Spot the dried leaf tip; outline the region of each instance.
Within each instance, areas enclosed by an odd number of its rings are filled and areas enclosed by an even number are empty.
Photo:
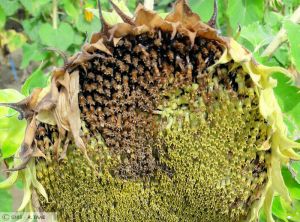
[[[121,18],[124,22],[129,24],[131,25],[135,25],[132,18],[131,18],[124,13],[112,0],[109,0],[109,1],[111,4],[113,8],[116,12]]]
[[[24,104],[16,103],[0,103],[0,106],[2,106],[14,109],[15,110],[18,112],[19,112],[19,114],[18,119],[21,120],[25,118],[26,114],[25,106],[22,105]]]
[[[14,103],[0,103],[0,106],[3,106],[11,108],[19,112],[19,116],[18,119],[21,120],[25,118],[25,119],[29,119],[33,117],[34,113],[34,109],[37,103],[38,97],[41,91],[41,89],[35,89],[31,95],[31,96],[28,97],[18,102]]]
[[[108,32],[111,27],[105,20],[103,15],[102,13],[102,9],[100,0],[98,0],[98,5],[99,17],[101,25],[101,32],[105,34],[105,35],[109,35]]]
[[[4,172],[13,172],[22,170],[26,168],[28,163],[29,163],[30,160],[32,156],[30,155],[26,157],[21,164],[13,168],[4,170]]]
[[[216,28],[216,24],[218,12],[218,9],[217,0],[214,0],[214,9],[213,14],[209,21],[208,20],[208,25],[212,27],[212,28]]]

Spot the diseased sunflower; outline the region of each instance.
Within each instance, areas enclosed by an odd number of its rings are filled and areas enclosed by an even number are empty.
[[[270,75],[274,71],[290,74],[280,67],[268,67],[258,64],[249,52],[233,39],[219,36],[215,28],[216,12],[208,24],[203,23],[198,16],[192,12],[185,0],[178,0],[174,5],[174,10],[163,19],[158,13],[139,5],[133,18],[118,8],[118,4],[111,1],[113,8],[124,22],[112,25],[107,23],[100,12],[102,31],[92,36],[90,43],[85,43],[80,52],[65,61],[65,66],[53,70],[50,87],[35,90],[31,96],[16,104],[5,104],[20,111],[21,118],[26,118],[28,123],[23,144],[15,159],[15,167],[10,176],[0,187],[5,187],[14,183],[19,176],[23,178],[25,193],[20,210],[57,212],[59,221],[207,221],[215,222],[256,221],[260,210],[263,206],[269,222],[273,221],[271,207],[274,194],[279,193],[287,202],[291,200],[281,174],[281,167],[288,164],[291,159],[299,161],[300,157],[293,149],[300,145],[288,139],[281,111],[273,93],[276,82]]]

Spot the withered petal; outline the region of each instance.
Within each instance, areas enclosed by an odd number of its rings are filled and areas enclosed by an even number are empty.
[[[93,53],[95,49],[97,49],[108,54],[108,55],[112,55],[112,54],[106,46],[104,45],[103,40],[104,39],[99,39],[97,42],[90,44],[88,49],[87,50],[89,53],[90,49]]]
[[[36,147],[33,152],[32,157],[41,157],[45,159],[46,159],[46,157],[44,153],[38,148]]]
[[[54,116],[59,129],[64,129],[68,131],[70,130],[69,122],[68,121],[68,117],[70,110],[69,98],[68,94],[69,94],[65,88],[62,88],[59,95],[58,100],[56,107],[54,111]]]
[[[25,157],[20,165],[17,166],[13,168],[5,170],[7,172],[19,171],[25,169],[27,165],[32,157],[30,154],[29,156]]]
[[[182,23],[185,27],[192,30],[195,24],[199,23],[200,19],[200,17],[196,14],[192,12],[186,1],[187,0],[177,0],[174,6],[174,11],[169,14],[165,19],[166,21],[175,23],[178,22]]]
[[[127,23],[119,23],[117,24],[109,30],[110,35],[109,40],[110,41],[114,38],[120,38],[128,34],[132,31],[133,27],[133,26]]]
[[[165,22],[156,12],[147,10],[141,3],[137,8],[136,11],[136,17],[134,22],[136,26],[140,26],[145,25],[149,27],[150,28],[154,28],[162,26]]]
[[[33,116],[32,119],[27,121],[28,123],[26,128],[25,135],[23,142],[21,146],[20,157],[21,159],[27,156],[32,154],[32,152],[33,152],[31,147],[34,139],[37,128],[36,120],[36,116]]]

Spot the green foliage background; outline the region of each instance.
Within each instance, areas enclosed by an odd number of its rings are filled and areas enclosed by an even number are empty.
[[[17,101],[29,95],[35,87],[45,87],[49,79],[49,68],[62,65],[63,61],[58,55],[51,51],[45,50],[47,46],[67,52],[69,56],[78,51],[83,43],[88,40],[92,33],[100,30],[101,26],[95,12],[96,6],[96,0],[0,0],[0,47],[2,51],[13,52],[18,49],[22,50],[22,55],[21,69],[25,69],[31,64],[40,64],[25,82],[20,92],[10,89],[0,90],[0,102],[10,102]],[[280,73],[273,74],[278,81],[275,93],[284,114],[290,137],[299,141],[300,137],[300,95],[298,86],[300,85],[300,0],[218,0],[218,16],[217,27],[221,35],[234,37],[247,48],[252,51],[255,58],[263,64],[281,66],[290,70],[295,76],[296,81],[293,82]],[[11,163],[13,155],[19,147],[24,133],[26,123],[18,121],[16,112],[10,109],[0,107],[0,141],[1,163],[4,159],[7,165]],[[273,202],[273,213],[277,221],[300,221],[300,162],[293,162],[290,169],[282,169],[283,176],[293,199],[293,205],[289,206],[278,195]],[[208,21],[213,11],[213,0],[189,0],[192,10],[198,13],[204,22]],[[11,211],[13,202],[10,191],[0,190],[0,211]],[[263,56],[263,52],[278,36],[283,31],[282,42],[270,56]],[[172,0],[155,1],[155,9],[163,13],[169,11],[172,6]],[[134,0],[127,0],[126,2],[132,13],[139,1]],[[107,0],[101,0],[104,10],[111,10]],[[17,31],[7,25],[15,21],[18,25]],[[266,221],[262,212],[260,220]],[[297,19],[293,19],[296,15]]]

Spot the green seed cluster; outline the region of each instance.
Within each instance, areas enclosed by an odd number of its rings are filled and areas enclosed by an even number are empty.
[[[254,201],[259,198],[267,180],[266,163],[266,153],[257,150],[267,139],[268,129],[255,107],[243,108],[245,101],[232,98],[224,91],[220,91],[218,99],[212,101],[211,105],[204,105],[200,106],[204,115],[190,112],[187,118],[181,118],[181,115],[186,116],[184,108],[182,113],[177,108],[177,113],[166,118],[182,119],[181,125],[178,120],[168,128],[161,130],[157,143],[152,145],[157,151],[161,169],[157,170],[154,176],[147,180],[127,180],[112,176],[110,170],[115,164],[103,147],[103,142],[94,140],[88,147],[89,156],[95,157],[94,162],[99,164],[101,173],[97,176],[82,157],[82,154],[71,146],[68,155],[68,161],[63,163],[51,162],[40,162],[37,167],[38,171],[37,175],[49,195],[50,203],[42,202],[42,205],[46,211],[57,211],[61,221],[203,221],[239,221],[246,218]],[[191,94],[191,90],[184,95]]]
[[[165,153],[161,155],[161,161],[174,171],[172,182],[167,183],[163,186],[164,194],[170,198],[175,209],[183,219],[189,218],[189,221],[239,221],[246,218],[251,207],[254,201],[259,198],[267,180],[265,153],[255,149],[263,144],[256,139],[257,136],[266,137],[268,134],[259,134],[258,132],[265,130],[260,121],[250,121],[245,123],[245,117],[259,114],[257,113],[245,113],[245,109],[242,111],[238,109],[238,104],[231,103],[225,104],[216,102],[213,107],[208,108],[205,122],[202,118],[197,119],[197,126],[190,126],[189,122],[185,122],[180,126],[173,126],[171,130],[167,130],[162,136],[162,141],[161,145]],[[237,104],[237,107],[231,107]]]

